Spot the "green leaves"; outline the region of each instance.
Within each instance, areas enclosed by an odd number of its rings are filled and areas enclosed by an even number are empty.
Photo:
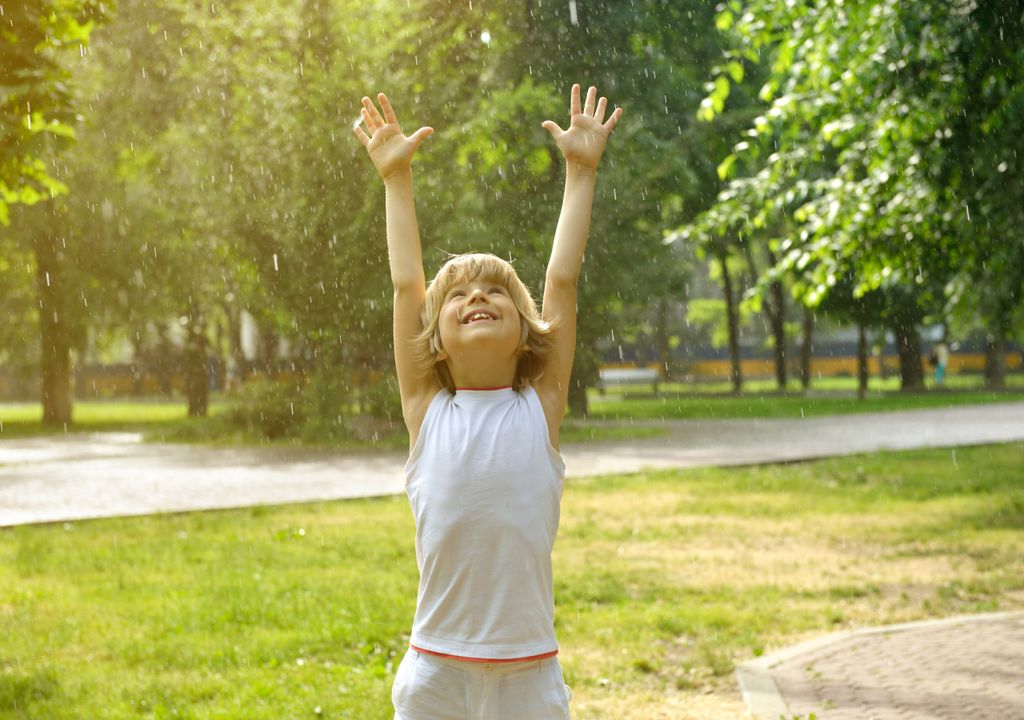
[[[75,113],[66,82],[68,75],[64,62],[89,41],[90,34],[103,15],[102,5],[96,5],[88,0],[44,0],[13,9],[4,16],[4,93],[0,98],[0,146],[6,150],[0,158],[0,181],[4,189],[0,196],[0,224],[6,225],[11,221],[7,205],[15,203],[33,204],[46,197],[66,192],[68,187],[50,176],[49,171],[39,158],[46,135],[70,140],[75,138],[74,128],[67,122]]]
[[[743,78],[735,59],[764,56],[770,72],[757,97],[768,106],[737,133],[746,143],[723,153],[716,169],[725,185],[714,206],[695,221],[691,235],[728,246],[736,233],[750,233],[753,239],[771,239],[770,229],[795,222],[790,250],[779,258],[780,267],[793,275],[805,303],[819,303],[838,285],[838,278],[852,276],[855,295],[905,284],[922,298],[941,297],[944,286],[950,310],[965,297],[951,279],[963,275],[986,279],[975,296],[991,295],[991,318],[1021,304],[1021,280],[1024,257],[1017,239],[1024,224],[1024,201],[1016,185],[1004,182],[1011,151],[1024,155],[1024,50],[1024,20],[1001,13],[996,2],[980,2],[960,11],[943,2],[893,3],[887,1],[794,3],[783,0],[749,0],[741,11],[731,6],[719,10],[718,26],[732,42],[710,84],[697,116],[708,121],[721,114],[731,85]]]
[[[697,115],[699,119],[709,122],[718,114],[724,110],[725,102],[729,95],[731,87],[729,79],[724,75],[718,75],[710,85],[710,94],[702,100]],[[740,70],[742,78],[742,67]]]
[[[729,155],[717,166],[716,171],[720,180],[725,180],[730,176],[730,172],[736,160],[736,154],[734,153]]]
[[[733,25],[734,16],[732,11],[729,9],[723,9],[715,18],[715,25],[718,30],[723,32],[730,29]]]

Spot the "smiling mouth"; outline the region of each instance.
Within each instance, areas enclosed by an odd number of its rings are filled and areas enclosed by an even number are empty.
[[[488,312],[484,311],[475,311],[469,315],[463,324],[470,324],[477,321],[484,320],[495,320],[496,318]]]

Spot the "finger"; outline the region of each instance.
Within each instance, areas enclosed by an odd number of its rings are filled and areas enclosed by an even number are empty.
[[[549,120],[542,123],[542,127],[548,131],[551,134],[553,138],[557,139],[564,132],[557,123]]]
[[[596,93],[597,93],[596,87],[592,86],[588,90],[584,110],[584,114],[591,116],[593,116],[595,108]]]
[[[362,129],[362,128],[356,125],[353,129],[354,133],[361,143],[365,149],[366,147],[367,149],[370,139]]]
[[[622,115],[623,112],[621,108],[616,108],[615,110],[609,118],[607,122],[605,122],[603,126],[610,132],[614,129]]]
[[[604,115],[606,111],[607,101],[605,97],[601,97],[597,105],[597,108],[594,115],[595,119],[600,123],[602,123],[604,119]]]
[[[361,116],[371,137],[379,126],[379,124],[374,121],[373,117],[370,113],[370,107],[372,107],[369,98],[363,97],[363,106],[361,109]]]
[[[575,116],[581,112],[580,105],[580,84],[573,84],[571,92],[571,103],[570,112],[571,116]]]
[[[371,122],[370,127],[374,130],[385,124],[383,119],[376,107],[370,100],[368,97],[364,97],[363,100],[364,107]]]
[[[433,128],[426,126],[416,131],[410,138],[410,140],[413,144],[414,148],[419,146],[420,143],[427,137],[431,136],[434,132]]]
[[[384,93],[378,93],[378,99],[384,112],[384,117],[388,123],[392,123],[397,124],[398,122],[393,107]]]
[[[375,128],[372,121],[366,108],[365,107],[360,110],[361,123],[364,124],[369,131],[371,138],[374,133]]]
[[[374,125],[371,117],[369,114],[369,109],[371,105],[369,98],[364,96],[361,100],[362,106],[360,110],[361,116],[363,121],[367,126],[370,131],[374,130]]]

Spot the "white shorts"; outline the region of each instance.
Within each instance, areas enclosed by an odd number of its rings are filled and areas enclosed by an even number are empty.
[[[401,662],[395,677],[392,694],[396,720],[569,720],[571,692],[565,684],[557,657],[513,663],[482,663],[453,660],[410,648]]]

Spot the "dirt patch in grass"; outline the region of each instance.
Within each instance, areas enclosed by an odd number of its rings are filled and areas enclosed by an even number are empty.
[[[748,720],[750,716],[738,690],[696,691],[661,690],[654,688],[647,690],[630,689],[626,690],[609,685],[607,689],[577,694],[573,704],[574,717],[580,720]]]

